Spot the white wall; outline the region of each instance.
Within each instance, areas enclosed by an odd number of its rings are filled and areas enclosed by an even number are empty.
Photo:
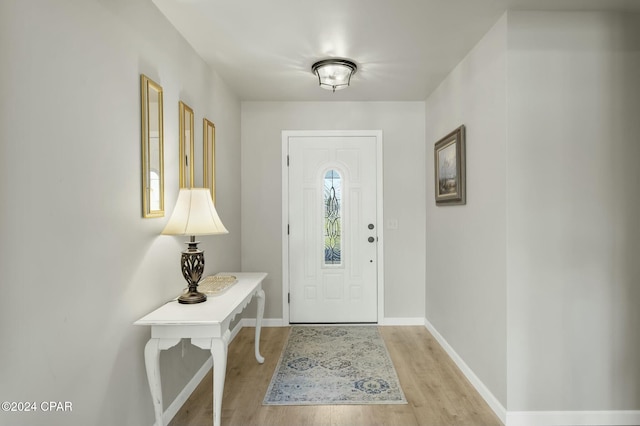
[[[0,300],[0,401],[69,401],[74,404],[72,413],[0,413],[0,424],[23,425],[152,425],[153,409],[145,374],[143,348],[151,332],[131,323],[178,293],[185,284],[179,269],[180,238],[159,236],[178,195],[178,101],[182,99],[195,109],[196,129],[200,129],[204,115],[216,123],[218,211],[230,232],[229,236],[201,238],[207,261],[206,272],[240,269],[240,264],[239,101],[171,26],[149,1],[11,0],[0,2],[0,103],[0,236],[1,295]],[[141,219],[140,121],[139,76],[142,72],[164,87],[166,218]],[[166,379],[165,406],[169,403],[208,355],[186,344],[184,357],[180,347],[160,357]],[[196,132],[196,151],[201,159],[201,131]],[[201,160],[196,178],[201,181]]]
[[[281,130],[383,130],[384,208],[385,220],[396,219],[399,225],[397,230],[385,229],[385,318],[424,318],[424,207],[423,198],[425,181],[424,170],[424,102],[242,102],[242,270],[267,271],[269,276],[265,283],[266,299],[265,318],[282,319],[282,261]]]
[[[502,404],[506,405],[506,143],[507,106],[506,99],[506,18],[504,15],[426,101],[426,244],[426,318]],[[467,205],[449,206],[436,206],[434,198],[434,143],[463,123],[466,128],[466,163]]]
[[[636,164],[640,156],[640,82],[640,15],[597,12],[508,12],[426,101],[426,134],[429,145],[460,124],[467,125],[467,206],[436,207],[433,201],[433,148],[427,149],[427,234],[426,317],[507,411],[507,424],[638,424],[640,404],[640,314],[638,310],[640,265],[636,258],[640,248],[640,169]],[[450,253],[459,267],[449,269]]]
[[[508,207],[508,367],[509,410],[640,410],[640,314],[638,308],[640,297],[640,224],[640,168],[637,164],[640,156],[640,18],[637,14],[547,12],[510,12],[508,22],[509,76]]]

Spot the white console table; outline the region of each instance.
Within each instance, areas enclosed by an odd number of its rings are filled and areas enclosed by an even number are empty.
[[[193,345],[211,352],[213,360],[214,379],[213,388],[214,426],[221,426],[221,409],[226,370],[228,344],[230,337],[229,325],[233,318],[243,310],[255,295],[258,300],[255,336],[255,358],[261,364],[265,360],[260,354],[259,347],[261,324],[264,312],[265,293],[262,289],[262,282],[267,275],[266,273],[225,273],[225,275],[235,275],[239,281],[220,295],[209,296],[205,302],[197,304],[180,304],[175,300],[169,302],[135,322],[136,325],[151,326],[151,337],[145,347],[145,362],[149,384],[154,406],[156,421],[155,425],[163,425],[163,409],[161,383],[159,364],[160,351],[168,349],[179,343],[182,338],[190,338]]]

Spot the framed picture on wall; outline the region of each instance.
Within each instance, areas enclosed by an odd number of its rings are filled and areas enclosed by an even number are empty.
[[[435,197],[436,205],[462,205],[466,204],[465,174],[465,126],[462,125],[435,143],[434,148],[435,174]]]
[[[215,203],[216,199],[215,188],[215,124],[204,117],[203,122],[203,187],[209,188],[213,202]]]
[[[194,188],[194,166],[193,162],[194,154],[194,110],[180,100],[179,102],[179,156],[180,160],[179,167],[179,188]]]
[[[140,77],[141,85],[141,120],[142,164],[142,204],[143,210],[142,214],[144,218],[156,218],[164,216],[164,164],[163,115],[163,88],[142,73]]]

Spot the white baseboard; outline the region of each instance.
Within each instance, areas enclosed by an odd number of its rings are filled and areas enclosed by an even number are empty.
[[[168,424],[173,419],[180,409],[213,366],[213,360],[210,356],[192,378],[177,396],[167,409],[163,412],[163,420],[164,424]],[[246,318],[240,320],[236,326],[231,330],[229,343],[231,343],[243,327],[255,327],[256,319]],[[282,319],[263,319],[262,324],[263,327],[280,327],[284,325]]]
[[[424,326],[425,318],[413,318],[409,317],[401,318],[389,318],[387,317],[382,319],[379,323],[379,325],[386,326]]]
[[[388,326],[424,326],[425,319],[420,317],[420,318],[407,317],[405,318],[383,318],[379,323],[379,325]],[[262,327],[285,327],[290,325],[282,319],[278,318],[268,318],[262,320]],[[255,327],[256,322],[255,318],[245,318],[240,321],[243,327]]]
[[[498,417],[503,424],[511,426],[511,425],[507,423],[507,411],[498,400],[455,351],[444,338],[426,318],[424,324],[428,330],[443,348],[469,381]]]
[[[640,425],[640,411],[507,411],[502,405],[429,321],[425,319],[425,326],[447,353],[502,422],[507,426],[635,426]]]
[[[229,344],[231,343],[240,331],[244,326],[242,322],[244,320],[240,320],[232,330],[231,329],[230,335]]]
[[[266,318],[262,320],[261,325],[263,327],[284,327],[289,325],[282,320],[284,319],[272,318]],[[240,322],[243,327],[256,327],[256,318],[243,318]]]
[[[178,412],[183,405],[188,399],[196,388],[211,369],[213,366],[213,360],[210,356],[183,389],[176,397],[169,407],[163,412],[163,423],[168,424]]]
[[[640,411],[577,411],[519,412],[513,411],[507,413],[507,426],[548,426],[555,425],[588,426],[604,426],[608,425],[625,426],[632,426],[640,424]]]

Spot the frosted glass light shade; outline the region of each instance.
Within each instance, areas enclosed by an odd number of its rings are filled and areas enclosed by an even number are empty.
[[[184,188],[180,189],[176,205],[170,218],[161,235],[204,235],[227,234],[228,232],[219,217],[212,200],[209,188],[194,188],[188,189]]]
[[[312,67],[312,72],[317,75],[321,87],[325,89],[334,91],[343,89],[349,86],[351,77],[357,70],[356,64],[351,61],[344,59],[327,59],[315,63]]]

